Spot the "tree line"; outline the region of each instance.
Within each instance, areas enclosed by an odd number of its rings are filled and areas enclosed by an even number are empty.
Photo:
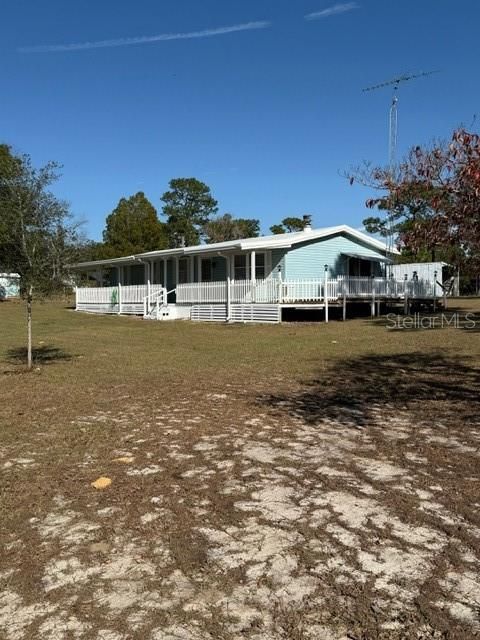
[[[106,259],[156,250],[198,245],[203,242],[207,244],[260,236],[260,219],[235,217],[228,212],[218,216],[218,203],[206,184],[195,178],[174,178],[169,183],[169,189],[159,198],[163,204],[161,214],[163,220],[159,218],[157,210],[142,191],[126,198],[122,198],[112,212],[107,216],[102,242],[86,242],[81,252],[85,260]],[[303,230],[305,223],[302,218],[288,217],[279,224],[273,225],[270,229],[273,234]]]

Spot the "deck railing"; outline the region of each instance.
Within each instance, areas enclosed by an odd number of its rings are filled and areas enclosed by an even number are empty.
[[[120,285],[109,287],[85,287],[76,289],[76,306],[77,310],[104,313],[114,313],[137,314],[143,313],[145,297],[156,292],[160,292],[163,289],[161,284],[154,284],[150,285]]]
[[[440,286],[432,282],[424,280],[396,280],[392,278],[339,276],[330,279],[284,280],[274,278],[260,279],[253,282],[249,280],[242,280],[179,284],[175,291],[177,304],[268,304],[325,303],[326,297],[329,302],[344,298],[372,300],[376,298],[404,299],[440,297],[443,293]],[[162,284],[154,284],[91,288],[77,288],[76,306],[78,310],[102,313],[115,313],[146,314],[145,307],[150,311],[162,289]]]
[[[270,278],[253,281],[247,280],[231,281],[229,285],[226,281],[210,283],[197,283],[178,285],[176,291],[177,295],[176,300],[178,304],[226,303],[229,299],[232,304],[265,303],[281,303],[285,304],[297,302],[321,302],[325,300],[325,281],[317,279],[305,280],[283,280]],[[337,300],[338,281],[330,278],[327,282],[328,300]]]
[[[325,301],[325,287],[326,285],[328,301],[333,301],[343,298],[370,299],[375,296],[385,298],[404,298],[405,294],[410,298],[427,298],[441,295],[440,287],[429,281],[409,281],[378,277],[339,276],[335,278],[300,280],[283,280],[271,278],[253,281],[247,280],[224,282],[193,283],[177,285],[176,292],[176,300],[178,304],[205,304],[226,303],[229,299],[232,304],[243,303],[280,303],[285,304],[301,302],[306,303],[320,303]]]
[[[338,276],[337,281],[337,296],[342,297],[345,295],[350,298],[369,298],[373,295],[377,295],[383,297],[399,298],[404,296],[405,292],[405,280],[395,280],[391,278],[373,277]]]
[[[219,281],[217,282],[191,283],[177,285],[176,290],[176,302],[181,304],[196,303],[200,301],[206,303],[222,303],[226,302],[227,296],[227,281]]]

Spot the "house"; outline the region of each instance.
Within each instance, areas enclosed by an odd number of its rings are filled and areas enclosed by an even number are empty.
[[[399,298],[404,295],[405,281],[393,281],[387,270],[397,250],[389,253],[383,242],[346,225],[316,229],[307,226],[303,231],[298,232],[156,251],[113,259],[77,264],[71,268],[100,286],[77,288],[77,310],[105,313],[128,313],[163,319],[185,318],[203,320],[279,321],[282,308],[308,305],[325,309],[330,304],[344,304],[348,301],[371,299],[376,303],[386,296]]]

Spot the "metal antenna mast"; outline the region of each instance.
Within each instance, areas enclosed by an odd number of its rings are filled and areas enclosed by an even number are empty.
[[[438,69],[433,71],[421,72],[414,74],[405,73],[392,79],[379,84],[367,87],[361,91],[367,92],[383,88],[389,86],[393,86],[394,88],[390,110],[389,121],[389,159],[390,169],[393,173],[394,167],[396,160],[396,153],[398,133],[398,96],[397,94],[399,85],[404,82],[438,73]]]
[[[395,167],[397,143],[398,131],[398,108],[397,110],[398,98],[397,94],[398,84],[394,89],[394,93],[392,97],[392,101],[389,114],[389,162],[390,172],[393,177]]]
[[[395,171],[398,134],[398,88],[400,84],[404,82],[438,73],[438,69],[430,71],[413,74],[406,73],[379,84],[367,87],[361,91],[368,92],[390,86],[393,86],[393,92],[389,115],[388,159],[389,163],[390,174],[393,178]],[[388,228],[387,247],[390,251],[393,246],[393,222],[390,214],[387,221]]]

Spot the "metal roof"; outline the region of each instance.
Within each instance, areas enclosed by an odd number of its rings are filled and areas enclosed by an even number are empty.
[[[344,234],[354,238],[374,248],[378,251],[388,252],[385,243],[347,225],[340,225],[316,229],[306,229],[300,232],[289,233],[242,239],[224,242],[191,246],[147,252],[120,258],[79,263],[70,266],[75,269],[80,269],[101,266],[112,266],[126,264],[132,264],[156,258],[167,258],[171,256],[184,256],[208,254],[216,254],[233,251],[244,251],[260,249],[273,249],[290,248],[295,245],[336,235]],[[394,249],[388,253],[399,254],[398,250]]]
[[[365,260],[373,262],[387,263],[390,264],[393,262],[390,258],[386,257],[374,256],[366,254],[343,252],[342,251],[341,255],[357,259]]]

